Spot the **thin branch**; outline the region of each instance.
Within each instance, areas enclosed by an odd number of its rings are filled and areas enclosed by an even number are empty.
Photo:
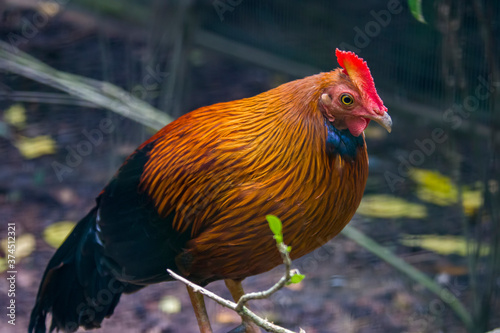
[[[171,270],[167,268],[167,271],[171,276],[177,280],[182,282],[192,288],[194,292],[198,292],[210,298],[215,301],[221,305],[230,309],[235,310],[237,304],[233,302],[225,299],[210,291],[194,283],[175,273]]]
[[[236,312],[240,315],[248,318],[257,325],[262,328],[270,332],[277,333],[296,333],[276,325],[260,317],[243,305],[239,311],[236,309],[238,304],[221,297],[214,293],[194,283],[175,273],[169,269],[166,270],[171,276],[177,280],[182,282],[192,288],[196,292],[198,292],[208,297],[213,300],[219,304]],[[247,295],[243,295],[243,297]]]
[[[168,269],[167,272],[174,278],[182,282],[192,288],[194,292],[198,292],[208,297],[223,306],[237,312],[240,316],[249,318],[255,324],[269,332],[278,333],[296,333],[276,325],[270,322],[266,319],[260,317],[246,307],[245,305],[249,300],[258,299],[263,299],[268,297],[277,291],[283,288],[286,284],[290,282],[292,276],[299,272],[296,270],[291,270],[291,261],[288,248],[283,242],[278,242],[277,247],[285,265],[285,275],[274,285],[270,288],[264,291],[251,293],[246,294],[240,297],[238,303],[233,302],[223,298],[208,290],[190,281]],[[300,333],[304,333],[306,332],[300,328]]]
[[[239,312],[244,306],[248,301],[255,299],[262,299],[267,298],[271,295],[285,286],[290,280],[291,276],[298,272],[297,270],[291,271],[291,260],[288,253],[287,246],[283,243],[278,243],[277,246],[280,253],[282,257],[285,268],[285,274],[277,283],[267,290],[259,292],[249,293],[246,294],[241,297],[240,298],[236,307],[235,311]]]

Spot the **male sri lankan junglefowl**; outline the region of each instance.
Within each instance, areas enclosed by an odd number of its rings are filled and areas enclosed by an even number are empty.
[[[46,314],[52,313],[51,330],[75,331],[80,326],[90,329],[99,327],[104,318],[112,315],[122,293],[132,293],[150,284],[174,280],[165,270],[171,270],[202,286],[216,280],[224,279],[236,302],[243,293],[241,282],[246,277],[267,271],[283,263],[265,217],[269,213],[278,216],[283,222],[284,241],[292,247],[291,259],[298,258],[312,251],[338,234],[353,216],[362,198],[368,174],[368,156],[363,132],[372,119],[391,132],[392,121],[376,89],[367,64],[353,53],[337,50],[336,55],[341,68],[289,82],[253,97],[203,107],[188,113],[164,127],[132,153],[97,198],[95,207],[80,221],[49,262],[42,279],[30,320],[28,332],[46,332]],[[201,332],[212,332],[202,296],[188,289]],[[257,328],[244,319],[239,331],[256,332]]]

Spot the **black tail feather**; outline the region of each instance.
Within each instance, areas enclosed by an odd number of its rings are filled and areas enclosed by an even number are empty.
[[[111,316],[119,300],[122,292],[141,288],[118,280],[106,266],[104,258],[100,252],[100,247],[95,237],[95,226],[96,208],[94,208],[75,228],[51,259],[46,269],[40,285],[36,300],[36,304],[32,310],[28,332],[46,333],[46,316],[50,311],[52,315],[51,331],[55,329],[67,332],[75,332],[80,325],[87,329],[98,328],[105,317]]]

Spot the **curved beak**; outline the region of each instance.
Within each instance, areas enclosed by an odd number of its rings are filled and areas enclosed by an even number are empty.
[[[383,112],[385,113],[381,116],[376,116],[366,117],[376,122],[384,128],[390,133],[392,129],[392,120],[388,113],[387,112]]]

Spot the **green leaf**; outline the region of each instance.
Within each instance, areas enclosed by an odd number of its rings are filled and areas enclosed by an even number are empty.
[[[269,226],[271,230],[275,236],[281,236],[281,243],[282,241],[282,223],[279,218],[273,215],[266,215],[266,218],[269,224]],[[276,240],[278,241],[279,240],[275,237]]]
[[[291,246],[287,246],[287,252],[290,253],[292,249],[292,247]]]
[[[291,276],[290,281],[291,284],[296,284],[301,282],[305,277],[305,275],[301,274],[293,274],[295,275]]]
[[[277,243],[283,243],[283,236],[281,235],[275,235],[273,236]]]
[[[422,23],[427,24],[427,23],[423,15],[422,6],[422,0],[408,0],[409,7],[412,14],[418,21]]]

